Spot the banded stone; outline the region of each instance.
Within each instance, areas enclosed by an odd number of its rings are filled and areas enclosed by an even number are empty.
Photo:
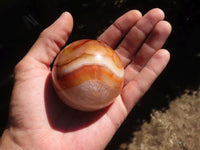
[[[113,49],[108,46],[105,43],[95,40],[84,39],[86,40],[80,40],[72,43],[67,46],[60,52],[55,61],[52,70],[52,75],[54,87],[56,92],[63,102],[72,107],[79,110],[86,111],[92,111],[100,109],[105,107],[109,105],[113,102],[114,98],[120,94],[123,84],[124,78],[124,71],[123,66],[120,59]]]

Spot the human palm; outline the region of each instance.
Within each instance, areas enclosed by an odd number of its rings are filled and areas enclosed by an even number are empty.
[[[120,125],[140,98],[149,88],[158,75],[160,74],[167,64],[169,59],[169,53],[161,48],[165,42],[171,31],[171,26],[164,20],[164,15],[162,11],[158,9],[153,9],[142,17],[139,11],[133,10],[128,12],[116,20],[109,28],[97,39],[104,42],[115,49],[121,59],[125,69],[125,81],[123,89],[120,95],[116,99],[113,104],[106,108],[95,112],[83,112],[75,110],[62,103],[57,96],[53,89],[50,66],[61,48],[66,42],[72,30],[73,22],[71,15],[68,13],[63,13],[59,19],[52,25],[41,33],[41,35],[28,53],[17,65],[15,69],[15,82],[12,94],[9,119],[9,126],[3,136],[8,135],[19,149],[49,150],[54,149],[58,150],[67,149],[103,149],[109,142]]]

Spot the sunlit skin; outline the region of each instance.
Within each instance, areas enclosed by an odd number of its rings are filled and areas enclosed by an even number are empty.
[[[86,39],[82,39],[74,42],[65,47],[59,54],[56,59],[53,65],[52,74],[53,84],[55,89],[58,96],[65,103],[73,108],[83,111],[95,111],[103,108],[111,104],[114,100],[121,92],[123,86],[124,76],[124,69],[122,63],[120,59],[113,49],[108,46],[102,42],[96,40]]]
[[[63,13],[53,24],[42,32],[38,39],[27,54],[15,67],[15,81],[12,93],[9,117],[9,123],[1,138],[0,149],[7,150],[7,149],[22,150],[62,150],[67,149],[71,150],[75,149],[88,150],[100,150],[105,148],[121,124],[138,101],[150,87],[154,81],[163,70],[169,61],[170,56],[168,51],[162,48],[171,31],[171,27],[169,23],[164,20],[164,13],[159,9],[152,9],[143,16],[136,10],[132,10],[126,13],[115,21],[112,25],[99,36],[98,40],[103,42],[115,49],[121,60],[125,69],[124,85],[121,94],[117,97],[112,105],[102,110],[90,113],[77,111],[63,104],[56,94],[53,88],[51,74],[50,66],[56,56],[67,41],[73,28],[73,20],[71,15],[67,12]]]

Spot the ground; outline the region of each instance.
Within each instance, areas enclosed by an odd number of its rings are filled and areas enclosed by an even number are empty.
[[[186,90],[184,94],[178,97],[171,101],[167,110],[163,111],[157,110],[153,110],[150,116],[151,116],[150,122],[144,122],[139,130],[132,133],[132,139],[128,142],[124,142],[119,145],[118,150],[171,150],[169,149],[178,150],[198,150],[200,145],[200,135],[199,137],[200,131],[200,88],[195,91]]]

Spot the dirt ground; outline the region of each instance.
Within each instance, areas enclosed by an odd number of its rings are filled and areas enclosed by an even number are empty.
[[[197,91],[192,91],[186,90],[184,94],[171,101],[169,105],[169,109],[163,112],[161,111],[155,110],[151,113],[151,117],[150,122],[144,122],[139,130],[132,133],[132,139],[129,143],[125,142],[120,144],[118,150],[176,150],[199,150],[200,144],[200,87]]]

